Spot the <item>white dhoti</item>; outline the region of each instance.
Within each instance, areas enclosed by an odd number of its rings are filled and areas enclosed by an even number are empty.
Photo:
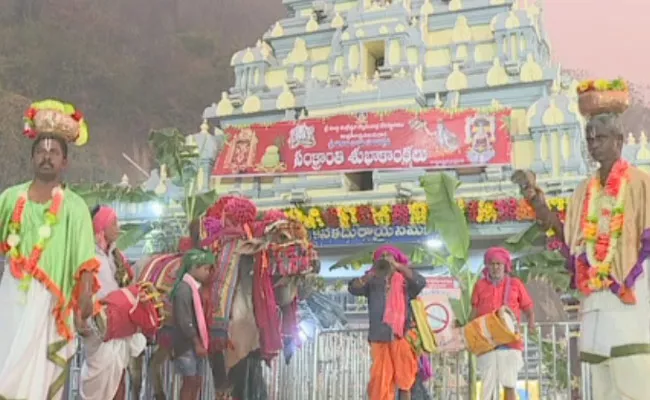
[[[521,350],[511,349],[499,349],[487,353],[477,357],[477,366],[482,380],[481,400],[499,400],[500,387],[515,389],[519,372],[524,364]]]
[[[66,380],[66,367],[76,350],[74,340],[67,342],[58,335],[52,312],[55,303],[51,294],[39,283],[33,280],[27,292],[20,290],[20,282],[7,272],[2,278],[0,284],[0,398],[28,400],[48,400],[61,398]]]
[[[85,400],[108,400],[113,399],[119,386],[122,375],[127,368],[131,357],[138,357],[146,347],[146,338],[139,333],[129,338],[112,340],[104,343],[101,337],[94,335],[83,339],[83,345],[85,358],[81,371],[80,395]]]
[[[645,272],[637,281],[635,288],[637,300],[635,306],[622,303],[620,299],[609,291],[604,291],[591,294],[584,301],[581,313],[581,330],[579,345],[582,361],[591,364],[592,399],[597,400],[646,400],[650,398],[650,299],[648,295],[647,276]],[[647,261],[644,267],[647,271]]]

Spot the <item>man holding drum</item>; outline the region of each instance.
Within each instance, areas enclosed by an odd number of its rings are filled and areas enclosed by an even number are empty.
[[[369,400],[394,400],[396,388],[399,392],[399,400],[411,400],[411,389],[416,382],[419,366],[416,354],[406,337],[408,328],[407,321],[411,318],[409,300],[416,298],[426,285],[426,281],[423,276],[409,268],[407,256],[393,246],[381,246],[374,254],[374,264],[370,271],[362,277],[350,281],[348,289],[351,294],[357,296],[364,296],[368,298],[369,318],[369,332],[368,339],[371,346],[372,364],[368,389]]]
[[[533,302],[524,284],[518,278],[510,276],[512,269],[512,263],[510,254],[505,248],[494,247],[487,250],[484,256],[485,267],[482,278],[475,285],[472,296],[472,319],[494,313],[506,306],[515,316],[518,324],[522,311],[527,317],[529,329],[534,332],[535,326]],[[493,350],[478,356],[478,366],[482,379],[482,400],[498,400],[500,385],[504,388],[505,400],[516,400],[516,394],[515,389],[519,372],[523,366],[522,352],[524,348],[524,343],[520,340],[497,347]]]

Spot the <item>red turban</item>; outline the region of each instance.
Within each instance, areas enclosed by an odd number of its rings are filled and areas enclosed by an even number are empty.
[[[500,247],[493,247],[488,249],[485,253],[484,258],[484,265],[486,266],[485,273],[487,273],[487,268],[490,263],[497,262],[503,264],[505,268],[505,273],[512,273],[512,262],[511,255],[507,249]]]

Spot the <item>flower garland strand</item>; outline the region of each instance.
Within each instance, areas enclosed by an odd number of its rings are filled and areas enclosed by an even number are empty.
[[[610,287],[613,283],[611,266],[618,241],[622,235],[624,222],[624,203],[625,189],[629,179],[627,174],[629,165],[624,161],[620,160],[613,167],[603,189],[597,176],[590,181],[584,201],[582,220],[582,231],[585,242],[585,247],[589,270],[587,275],[579,284],[579,288],[587,292],[602,290]]]
[[[21,288],[26,291],[29,287],[28,282],[37,267],[45,247],[52,234],[52,228],[56,225],[61,207],[63,202],[64,192],[59,186],[52,190],[52,199],[50,207],[45,213],[45,223],[39,228],[38,232],[39,238],[33,249],[31,254],[27,257],[20,252],[19,246],[22,239],[20,235],[22,227],[24,212],[27,202],[27,193],[25,192],[18,197],[9,226],[9,233],[6,244],[10,258],[10,269],[12,274],[16,279],[23,280],[26,285]]]
[[[281,211],[287,218],[299,221],[309,230],[332,229],[350,229],[356,227],[413,226],[425,226],[428,218],[428,204],[423,201],[414,201],[407,203],[386,204],[378,206],[366,204],[362,205],[318,206],[303,208],[292,207]],[[511,197],[496,199],[457,199],[457,203],[470,224],[490,224],[510,222],[527,222],[535,220],[535,211],[525,200]],[[562,218],[566,212],[567,198],[552,198],[548,200],[548,207]],[[548,238],[554,236],[554,232],[547,232]]]

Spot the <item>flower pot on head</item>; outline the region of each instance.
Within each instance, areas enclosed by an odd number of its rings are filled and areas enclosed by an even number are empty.
[[[630,99],[628,91],[588,91],[579,94],[578,101],[579,109],[581,114],[586,117],[606,113],[611,113],[622,114],[629,106]]]

